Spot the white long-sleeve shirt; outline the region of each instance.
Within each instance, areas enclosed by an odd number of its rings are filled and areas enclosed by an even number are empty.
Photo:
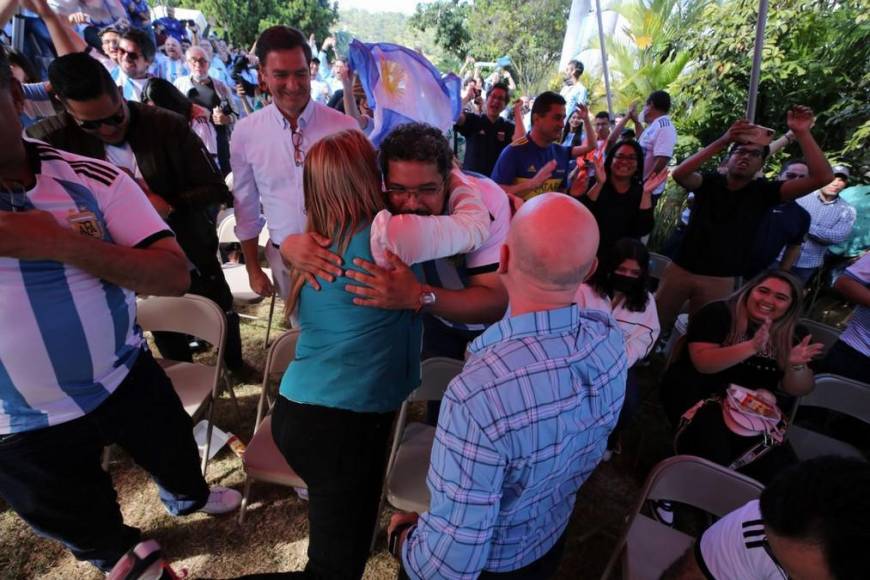
[[[622,331],[625,340],[626,352],[629,368],[648,355],[660,333],[660,327],[655,300],[653,294],[649,293],[646,309],[642,312],[633,312],[624,307],[624,303],[619,305],[614,309],[609,298],[598,294],[592,287],[585,283],[580,285],[575,297],[575,301],[582,310],[600,310],[612,315]]]
[[[374,218],[371,229],[371,245],[372,255],[378,265],[387,266],[386,251],[392,252],[408,265],[433,260],[437,258],[472,252],[480,248],[489,237],[491,220],[489,212],[471,178],[454,169],[451,173],[449,184],[448,214],[444,215],[426,216],[411,214],[394,214],[382,209]]]
[[[290,124],[273,103],[237,122],[230,145],[232,170],[234,177],[234,205],[237,222],[236,233],[241,241],[256,238],[267,221],[271,241],[279,246],[286,236],[304,232],[306,223],[303,189],[303,167],[296,165]],[[351,117],[310,100],[299,118],[298,125],[302,132],[302,151],[303,155],[321,138],[348,129],[358,129],[357,121]]]

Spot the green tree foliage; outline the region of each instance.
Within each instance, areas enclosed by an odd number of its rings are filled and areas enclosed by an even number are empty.
[[[337,2],[330,3],[329,0],[275,0],[275,10],[260,22],[260,31],[270,26],[281,24],[293,26],[308,34],[315,34],[316,38],[324,38],[330,29],[338,20],[338,6]],[[249,5],[256,4],[263,0],[249,1]]]
[[[435,0],[434,2],[418,6],[412,25],[422,30],[436,29],[435,41],[445,50],[460,58],[469,53],[479,61],[493,61],[506,55],[511,57],[517,82],[523,90],[533,94],[546,89],[560,55],[570,4],[567,0],[476,0],[472,3],[456,0]]]
[[[443,72],[456,71],[460,68],[461,62],[455,53],[446,51],[436,42],[434,29],[422,31],[412,25],[413,18],[398,12],[388,12],[372,13],[367,11],[352,9],[340,9],[340,21],[336,25],[337,30],[346,31],[356,38],[364,42],[388,42],[412,48],[420,48],[426,57]]]
[[[626,110],[632,101],[642,101],[654,90],[672,90],[674,82],[680,77],[692,57],[684,48],[683,40],[685,31],[695,25],[710,0],[637,0],[618,4],[614,8],[624,18],[626,23],[624,31],[630,42],[621,44],[611,37],[605,40],[612,79],[612,92],[616,110]]]
[[[870,169],[870,158],[866,146],[870,130],[870,19],[865,0],[779,0],[771,5],[766,29],[756,123],[784,132],[787,108],[792,104],[804,104],[813,108],[818,116],[814,134],[831,160],[847,162],[862,173]],[[757,14],[757,0],[730,0],[706,7],[701,25],[686,31],[686,43],[693,60],[688,71],[675,86],[680,110],[675,117],[679,130],[697,136],[704,144],[717,137],[730,123],[745,113]],[[785,154],[798,154],[795,145]]]
[[[505,55],[511,56],[516,74],[516,82],[532,95],[546,89],[548,78],[553,72],[560,57],[571,2],[563,0],[475,0],[469,16],[468,25],[471,39],[469,45],[471,53],[479,60],[494,60]]]
[[[178,6],[195,8],[201,11],[221,35],[225,35],[231,41],[238,46],[249,47],[260,32],[270,26],[277,24],[285,24],[298,28],[307,34],[313,33],[319,38],[324,38],[328,33],[329,29],[338,19],[337,4],[324,0],[185,0],[175,2],[169,1]]]
[[[467,54],[470,35],[466,22],[471,6],[461,0],[437,0],[437,1],[425,4],[417,4],[415,13],[409,23],[414,28],[422,32],[434,31],[434,41],[446,52],[454,56],[457,61],[463,61]]]

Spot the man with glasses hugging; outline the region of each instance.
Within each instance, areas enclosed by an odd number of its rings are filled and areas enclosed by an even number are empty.
[[[672,176],[677,183],[695,194],[694,209],[684,237],[673,262],[665,270],[656,297],[662,331],[670,329],[683,304],[688,300],[690,315],[706,303],[726,297],[734,290],[735,277],[741,275],[748,258],[756,250],[753,246],[760,223],[769,208],[805,195],[833,180],[832,169],[810,131],[814,121],[813,110],[803,106],[794,106],[787,114],[787,124],[801,148],[808,170],[807,176],[784,181],[772,181],[754,178],[769,154],[769,147],[752,142],[757,129],[744,119],[736,121],[720,138],[687,159],[674,169]],[[730,146],[724,173],[699,171],[702,165]]]
[[[258,295],[269,296],[273,291],[272,282],[260,266],[258,255],[258,236],[264,225],[268,225],[271,240],[265,253],[281,298],[287,298],[290,289],[288,272],[279,250],[286,237],[304,232],[306,228],[302,177],[305,154],[313,144],[324,137],[344,130],[359,129],[356,120],[311,99],[311,49],[305,37],[297,29],[285,26],[274,26],[263,32],[256,42],[256,55],[259,62],[259,78],[271,94],[272,103],[236,123],[230,147],[234,186],[233,190],[235,215],[237,220],[236,233],[240,240],[251,287]]]
[[[84,53],[74,53],[57,58],[49,68],[49,80],[66,111],[28,128],[28,134],[66,151],[108,161],[135,179],[159,214],[175,232],[178,242],[192,265],[190,292],[210,298],[226,312],[228,328],[225,362],[232,371],[248,371],[242,360],[238,315],[233,310],[233,299],[217,257],[218,242],[211,210],[218,204],[229,201],[229,195],[222,177],[200,139],[191,131],[187,119],[164,109],[124,100],[102,64]],[[188,341],[182,335],[161,333],[154,337],[163,356],[174,360],[189,361],[191,356]]]

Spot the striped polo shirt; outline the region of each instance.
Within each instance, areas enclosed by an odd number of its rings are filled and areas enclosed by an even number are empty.
[[[125,378],[143,347],[143,337],[136,323],[135,293],[100,279],[76,267],[51,260],[21,260],[0,256],[0,369],[0,435],[28,431],[67,422],[87,414],[103,402]],[[133,180],[105,162],[63,152],[38,141],[25,140],[29,161],[36,176],[36,185],[26,192],[0,189],[0,212],[39,210],[50,212],[61,225],[116,245],[144,248],[160,238],[173,235]]]

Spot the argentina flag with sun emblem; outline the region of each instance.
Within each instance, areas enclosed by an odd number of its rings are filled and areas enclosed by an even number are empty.
[[[349,58],[352,69],[358,74],[369,104],[374,113],[374,127],[369,139],[377,147],[385,136],[395,127],[410,122],[423,122],[434,126],[445,132],[449,130],[461,112],[461,80],[452,73],[444,76],[421,54],[405,47],[387,43],[363,43],[355,39],[350,45]]]

